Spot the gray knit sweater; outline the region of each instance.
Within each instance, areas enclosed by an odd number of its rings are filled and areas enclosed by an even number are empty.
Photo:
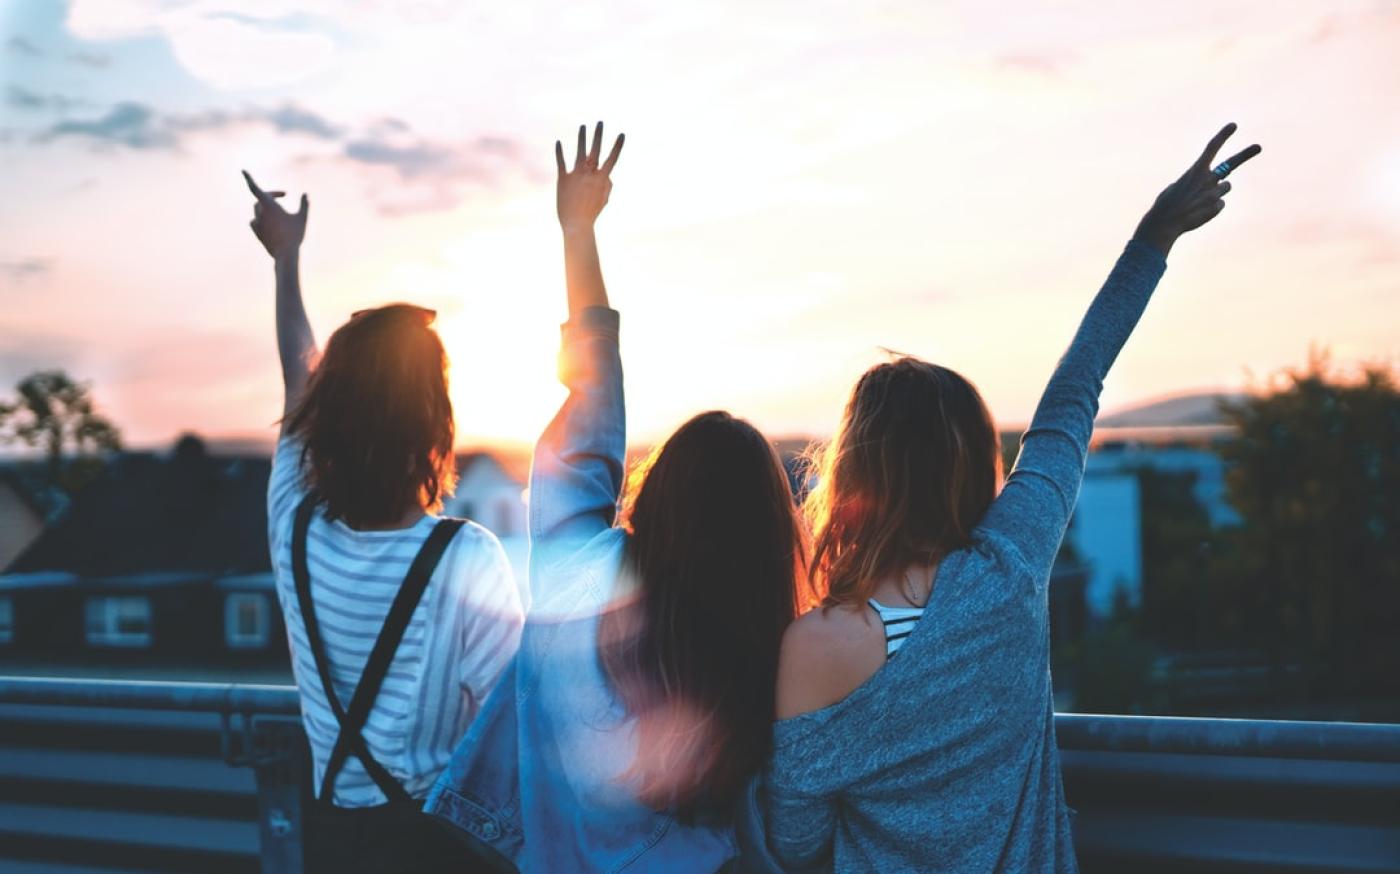
[[[974,534],[974,545],[946,557],[938,570],[926,613],[899,653],[839,704],[776,723],[773,755],[761,795],[769,851],[788,868],[847,871],[1046,872],[1074,872],[1076,867],[1054,733],[1046,584],[1079,490],[1103,378],[1141,315],[1166,265],[1162,254],[1148,245],[1130,241],[1092,305],[1044,392],[1010,477]]]

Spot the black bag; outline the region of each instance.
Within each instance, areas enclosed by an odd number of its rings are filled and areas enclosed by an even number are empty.
[[[421,806],[372,755],[361,733],[399,644],[433,572],[463,520],[444,518],[437,523],[414,559],[395,598],[347,709],[342,706],[333,686],[311,594],[306,546],[310,521],[320,500],[312,493],[297,507],[293,530],[292,561],[296,590],[309,644],[329,706],[340,728],[317,797],[309,801],[303,820],[305,871],[344,874],[429,874],[501,870],[499,860],[486,861],[456,829],[422,812]],[[352,752],[389,802],[366,808],[338,808],[333,804],[335,780]]]

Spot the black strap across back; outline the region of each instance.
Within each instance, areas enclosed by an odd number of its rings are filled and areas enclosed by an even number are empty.
[[[388,613],[347,708],[343,707],[335,691],[311,595],[311,583],[307,559],[307,540],[310,523],[320,499],[316,494],[307,494],[296,510],[291,547],[292,566],[298,600],[309,644],[329,706],[340,729],[328,761],[318,797],[323,803],[333,804],[334,783],[351,752],[358,757],[370,777],[391,802],[406,802],[412,800],[406,790],[372,755],[362,733],[376,698],[413,613],[448,545],[464,523],[462,519],[443,518],[438,521],[413,560]]]

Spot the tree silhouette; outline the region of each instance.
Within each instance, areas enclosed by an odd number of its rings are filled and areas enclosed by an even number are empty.
[[[61,369],[34,372],[18,383],[16,400],[0,403],[0,443],[20,443],[44,451],[49,483],[73,492],[94,476],[100,463],[98,457],[101,452],[120,449],[120,435],[114,425],[95,411],[89,386],[74,380]],[[75,456],[65,464],[65,456]]]
[[[1245,523],[1234,533],[1233,570],[1258,643],[1280,664],[1300,665],[1312,697],[1382,698],[1400,690],[1400,506],[1400,387],[1390,367],[1365,367],[1357,379],[1336,378],[1325,355],[1314,353],[1305,369],[1286,372],[1271,390],[1224,408],[1240,437],[1224,446],[1230,500]]]

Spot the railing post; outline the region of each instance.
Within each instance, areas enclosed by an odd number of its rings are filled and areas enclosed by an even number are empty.
[[[228,714],[224,729],[226,758],[231,765],[251,765],[256,776],[261,874],[302,874],[304,866],[303,823],[309,792],[309,748],[300,719],[287,717],[236,715]]]

